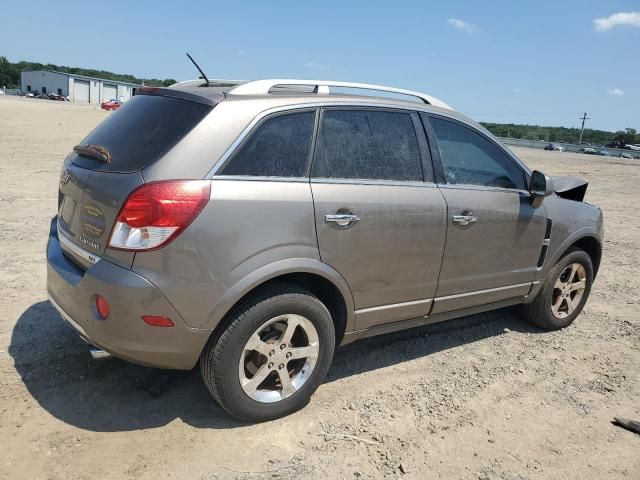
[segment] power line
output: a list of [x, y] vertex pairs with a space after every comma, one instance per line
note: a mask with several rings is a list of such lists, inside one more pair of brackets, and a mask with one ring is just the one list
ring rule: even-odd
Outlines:
[[579, 143], [582, 143], [583, 134], [584, 130], [585, 121], [591, 118], [589, 117], [587, 117], [587, 113], [585, 112], [582, 117], [578, 118], [582, 121], [580, 135], [579, 139]]

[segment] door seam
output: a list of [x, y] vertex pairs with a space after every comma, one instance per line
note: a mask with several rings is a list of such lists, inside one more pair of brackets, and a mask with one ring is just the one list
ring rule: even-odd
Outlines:
[[[435, 295], [434, 296], [434, 300], [437, 296], [440, 284], [440, 278], [444, 262], [444, 257], [446, 250], [448, 234], [449, 220], [449, 208], [448, 203], [445, 196], [436, 182], [436, 188], [440, 194], [444, 202], [445, 206], [445, 229], [443, 247], [442, 246], [440, 265], [437, 278]], [[426, 315], [430, 315], [436, 301], [432, 301], [430, 307]]]

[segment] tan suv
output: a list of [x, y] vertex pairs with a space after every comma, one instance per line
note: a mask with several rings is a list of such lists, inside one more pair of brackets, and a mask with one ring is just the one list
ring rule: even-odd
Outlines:
[[523, 304], [526, 317], [545, 328], [567, 327], [583, 309], [600, 262], [603, 231], [601, 210], [582, 201], [587, 184], [575, 178], [554, 178], [532, 171], [483, 128], [435, 98], [420, 93], [379, 86], [326, 81], [268, 80], [241, 83], [195, 80], [164, 88], [145, 88], [92, 131], [66, 158], [60, 179], [59, 212], [53, 220], [47, 250], [50, 301], [92, 346], [94, 356], [114, 355], [133, 362], [164, 368], [191, 369], [199, 362], [204, 381], [219, 404], [236, 417], [255, 422], [285, 415], [303, 406], [323, 380], [331, 364], [335, 347], [367, 336], [422, 325], [508, 305]]

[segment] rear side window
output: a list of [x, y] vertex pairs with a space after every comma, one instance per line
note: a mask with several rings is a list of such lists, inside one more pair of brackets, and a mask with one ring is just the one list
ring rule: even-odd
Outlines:
[[434, 130], [445, 174], [446, 182], [450, 184], [460, 184], [489, 186], [505, 188], [525, 189], [525, 181], [523, 173], [509, 157], [497, 146], [479, 134], [463, 126], [453, 122], [431, 117], [429, 120]]
[[234, 155], [222, 170], [220, 175], [247, 176], [300, 177], [306, 176], [308, 167], [315, 120], [315, 111], [306, 111], [275, 116], [264, 121]]
[[149, 165], [175, 145], [187, 133], [211, 110], [211, 106], [175, 98], [147, 95], [142, 95], [134, 97], [113, 113], [86, 137], [80, 144], [100, 145], [108, 150], [111, 155], [111, 161], [107, 163], [79, 155], [72, 160], [75, 165], [94, 170], [125, 173], [137, 171]]
[[418, 142], [410, 113], [367, 110], [328, 110], [323, 113], [321, 128], [314, 161], [313, 176], [327, 178], [364, 179], [407, 181], [422, 181], [422, 170]]

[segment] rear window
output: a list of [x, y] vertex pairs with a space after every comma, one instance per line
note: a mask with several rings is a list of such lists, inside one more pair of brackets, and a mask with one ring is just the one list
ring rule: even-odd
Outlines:
[[308, 167], [315, 120], [315, 110], [295, 113], [278, 115], [268, 119], [262, 123], [251, 137], [240, 149], [222, 171], [221, 175], [245, 176], [306, 177]]
[[147, 95], [142, 95], [134, 97], [113, 113], [86, 137], [80, 144], [100, 145], [108, 150], [111, 155], [111, 161], [107, 163], [77, 154], [72, 162], [79, 167], [94, 170], [125, 173], [137, 171], [146, 167], [171, 148], [201, 120], [212, 108], [211, 106], [175, 98]]

